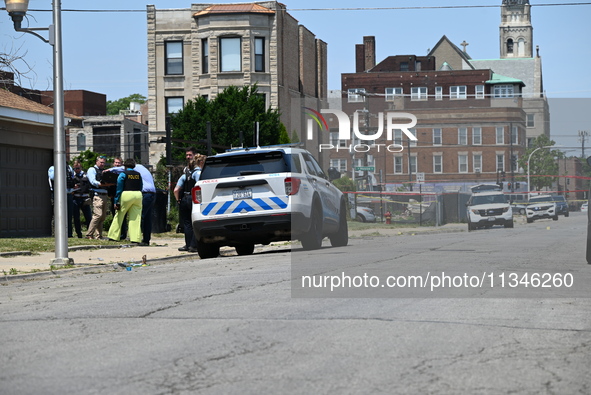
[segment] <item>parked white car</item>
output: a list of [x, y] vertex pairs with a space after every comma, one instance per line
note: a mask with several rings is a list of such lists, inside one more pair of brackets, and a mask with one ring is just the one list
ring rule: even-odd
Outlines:
[[583, 203], [581, 206], [581, 212], [588, 212], [588, 203]]
[[494, 225], [502, 225], [507, 228], [514, 228], [513, 214], [511, 206], [508, 201], [507, 197], [501, 191], [474, 193], [466, 204], [467, 208], [468, 228], [469, 232], [480, 227], [490, 228]]
[[549, 219], [558, 220], [558, 213], [557, 206], [553, 199], [551, 195], [538, 195], [530, 198], [528, 206], [526, 208], [526, 212], [527, 222], [531, 224], [534, 220], [541, 219]]
[[363, 206], [357, 206], [356, 209], [356, 219], [361, 222], [376, 222], [376, 217], [374, 212], [371, 208]]

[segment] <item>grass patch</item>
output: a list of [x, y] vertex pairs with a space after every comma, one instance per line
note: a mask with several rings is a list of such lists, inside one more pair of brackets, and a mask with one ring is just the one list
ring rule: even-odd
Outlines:
[[366, 223], [354, 221], [348, 221], [348, 229], [351, 231], [360, 231], [367, 230], [378, 231], [381, 229], [385, 229], [408, 228], [417, 228], [420, 226], [416, 223], [404, 224], [397, 224], [395, 223], [388, 225], [384, 223]]
[[[51, 238], [8, 238], [0, 239], [0, 252], [31, 251], [32, 253], [49, 252], [55, 251], [55, 240], [52, 236]], [[119, 242], [119, 243], [107, 240], [93, 240], [73, 238], [68, 238], [68, 247], [86, 245], [108, 245], [125, 244], [129, 242]]]

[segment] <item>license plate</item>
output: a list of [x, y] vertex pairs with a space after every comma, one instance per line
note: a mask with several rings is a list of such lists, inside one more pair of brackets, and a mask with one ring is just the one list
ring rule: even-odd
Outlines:
[[496, 219], [496, 217], [492, 216], [493, 217], [489, 217], [488, 220], [489, 221], [495, 221]]
[[251, 199], [252, 197], [252, 189], [248, 188], [244, 188], [246, 189], [239, 189], [233, 190], [233, 198], [234, 200]]

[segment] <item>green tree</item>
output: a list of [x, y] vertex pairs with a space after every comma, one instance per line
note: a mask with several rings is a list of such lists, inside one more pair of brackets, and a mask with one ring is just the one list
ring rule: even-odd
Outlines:
[[340, 178], [333, 181], [333, 183], [337, 188], [343, 192], [355, 192], [356, 188], [355, 184], [352, 179], [347, 176], [344, 176]]
[[555, 181], [555, 177], [545, 177], [548, 176], [558, 176], [559, 172], [558, 164], [556, 158], [562, 158], [565, 154], [559, 150], [555, 150], [550, 148], [541, 148], [555, 145], [554, 141], [549, 139], [546, 135], [539, 135], [533, 142], [531, 147], [527, 149], [518, 162], [519, 166], [523, 168], [527, 175], [528, 165], [528, 159], [534, 150], [529, 165], [530, 182], [531, 182], [530, 190], [536, 190], [538, 191], [544, 187], [551, 187], [553, 182]]
[[[173, 139], [182, 141], [182, 146], [199, 145], [204, 148], [207, 135], [206, 128], [207, 122], [211, 122], [211, 131], [213, 151], [219, 152], [227, 148], [240, 146], [240, 132], [242, 132], [244, 147], [256, 145], [255, 132], [255, 123], [259, 122], [259, 146], [289, 143], [289, 137], [285, 127], [281, 124], [279, 111], [269, 108], [265, 108], [265, 97], [257, 93], [257, 85], [240, 87], [234, 86], [228, 87], [214, 99], [209, 101], [202, 97], [188, 100], [183, 109], [171, 116], [172, 135]], [[177, 161], [182, 161], [185, 153], [178, 150], [172, 154]]]
[[[85, 150], [87, 151], [80, 152], [80, 154], [72, 159], [71, 162], [72, 164], [76, 160], [80, 161], [83, 170], [85, 171], [89, 168], [95, 165], [97, 157], [105, 155], [103, 154], [94, 152], [90, 150]], [[112, 158], [107, 156], [107, 164], [112, 163]]]
[[140, 94], [136, 93], [123, 98], [113, 101], [107, 101], [107, 115], [118, 115], [120, 112], [120, 110], [128, 110], [131, 102], [136, 102], [142, 104], [146, 102], [146, 97]]

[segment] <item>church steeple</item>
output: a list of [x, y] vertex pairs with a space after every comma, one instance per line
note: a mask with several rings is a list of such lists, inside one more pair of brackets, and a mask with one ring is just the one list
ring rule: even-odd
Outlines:
[[500, 58], [529, 58], [533, 57], [533, 28], [531, 22], [531, 7], [528, 0], [503, 0], [501, 8], [500, 41]]

